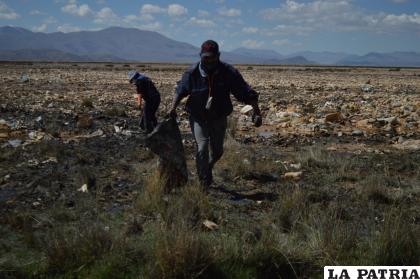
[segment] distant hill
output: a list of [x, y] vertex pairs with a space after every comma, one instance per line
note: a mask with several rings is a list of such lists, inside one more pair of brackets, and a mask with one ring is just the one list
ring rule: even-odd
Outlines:
[[300, 56], [295, 56], [297, 57], [293, 57], [281, 59], [275, 59], [265, 60], [263, 64], [270, 64], [291, 65], [310, 65], [317, 64], [316, 62], [310, 61], [305, 58], [306, 57]]
[[97, 61], [103, 61], [107, 62], [118, 61], [123, 61], [125, 60], [114, 56], [101, 55], [97, 56], [81, 56], [56, 50], [46, 49], [21, 49], [23, 50], [0, 51], [0, 60], [3, 61], [76, 61], [80, 62]]
[[[27, 60], [32, 61], [126, 61], [157, 62], [190, 63], [199, 60], [199, 48], [190, 44], [171, 39], [157, 32], [140, 30], [133, 28], [112, 27], [97, 31], [84, 31], [67, 33], [57, 32], [52, 33], [32, 32], [23, 28], [6, 26], [0, 28], [0, 60], [9, 61]], [[410, 52], [378, 53], [372, 53], [362, 56], [331, 52], [299, 52], [285, 56], [273, 50], [239, 48], [229, 52], [222, 52], [221, 59], [226, 62], [240, 64], [288, 64], [301, 65], [305, 64], [379, 66], [420, 66], [420, 53]]]
[[231, 54], [235, 54], [243, 56], [248, 58], [248, 60], [253, 59], [259, 64], [270, 64], [277, 65], [275, 64], [284, 65], [293, 65], [316, 64], [316, 62], [310, 61], [305, 58], [306, 57], [296, 55], [294, 56], [286, 57], [273, 50], [261, 49], [238, 48], [230, 52]]
[[56, 50], [52, 50], [44, 49], [46, 50], [28, 49], [23, 49], [21, 50], [12, 50], [0, 51], [0, 60], [5, 61], [29, 61], [27, 60], [34, 61], [88, 61], [85, 57], [79, 56], [72, 54]]
[[97, 57], [109, 56], [126, 60], [152, 62], [188, 62], [197, 60], [199, 49], [189, 44], [170, 39], [156, 32], [139, 30], [140, 29], [113, 27], [98, 31], [86, 31], [66, 33], [59, 32], [51, 33], [35, 33], [22, 28], [8, 27], [2, 27], [0, 30], [0, 50], [15, 50], [28, 49], [29, 45], [33, 50], [51, 49], [78, 56]]
[[420, 53], [412, 52], [394, 52], [392, 53], [371, 53], [361, 56], [355, 56], [346, 58], [339, 61], [335, 64], [341, 65], [362, 66], [389, 66], [400, 67], [404, 66], [409, 67], [420, 67]]
[[344, 59], [350, 56], [349, 54], [340, 52], [329, 52], [325, 51], [323, 52], [303, 51], [304, 52], [299, 52], [293, 53], [287, 56], [288, 58], [297, 56], [301, 56], [311, 61], [313, 61], [319, 64], [328, 65], [334, 65], [339, 61]]
[[269, 60], [273, 59], [277, 59], [279, 60], [284, 58], [282, 55], [277, 52], [273, 50], [259, 49], [253, 49], [245, 48], [241, 47], [231, 51], [231, 53], [249, 57], [253, 57], [257, 59]]

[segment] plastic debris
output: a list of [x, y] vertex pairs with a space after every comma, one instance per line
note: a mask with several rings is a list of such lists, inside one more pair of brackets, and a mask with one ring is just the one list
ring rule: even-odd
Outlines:
[[13, 140], [9, 140], [8, 143], [9, 145], [15, 148], [21, 145], [23, 141], [19, 139], [15, 139]]
[[366, 93], [369, 93], [374, 92], [375, 88], [375, 87], [369, 84], [365, 84], [361, 86], [361, 90]]
[[253, 107], [250, 105], [245, 105], [241, 110], [240, 112], [243, 114], [247, 114], [253, 110]]
[[291, 179], [298, 180], [302, 177], [303, 173], [304, 172], [301, 171], [297, 172], [288, 172], [283, 175], [284, 179], [285, 178]]
[[25, 83], [30, 81], [30, 78], [28, 74], [24, 73], [22, 73], [20, 77], [20, 81]]
[[88, 193], [89, 192], [88, 189], [88, 185], [87, 184], [83, 184], [81, 188], [78, 189], [78, 191], [84, 193]]
[[205, 220], [203, 223], [203, 224], [206, 228], [210, 230], [214, 230], [218, 229], [219, 226], [215, 223], [209, 220]]

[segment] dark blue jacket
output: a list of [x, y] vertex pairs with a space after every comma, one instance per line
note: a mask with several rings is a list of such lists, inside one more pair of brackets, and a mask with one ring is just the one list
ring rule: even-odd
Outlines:
[[[176, 89], [176, 94], [181, 98], [189, 96], [185, 108], [195, 120], [204, 120], [215, 119], [228, 116], [233, 110], [230, 94], [232, 93], [238, 101], [248, 104], [252, 101], [258, 101], [258, 95], [245, 81], [239, 71], [232, 66], [224, 62], [220, 62], [218, 67], [212, 76], [208, 76], [200, 69], [200, 63], [195, 64], [188, 70], [184, 74]], [[213, 98], [212, 105], [209, 111], [205, 107], [210, 93]]]
[[148, 103], [156, 102], [158, 99], [160, 102], [160, 95], [154, 84], [151, 79], [145, 76], [142, 76], [142, 77], [134, 81], [137, 88], [141, 93], [144, 100]]

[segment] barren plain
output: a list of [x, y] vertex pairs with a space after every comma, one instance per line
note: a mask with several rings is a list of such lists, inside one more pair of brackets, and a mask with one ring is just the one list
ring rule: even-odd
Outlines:
[[162, 188], [156, 169], [157, 158], [144, 145], [145, 134], [139, 128], [140, 111], [135, 108], [134, 89], [126, 79], [127, 70], [136, 69], [151, 77], [163, 97], [158, 117], [163, 118], [173, 96], [176, 83], [188, 65], [161, 64], [51, 63], [0, 63], [0, 278], [45, 277], [86, 278], [321, 278], [324, 265], [420, 265], [420, 69], [400, 68], [312, 67], [238, 65], [246, 81], [259, 93], [263, 119], [263, 127], [254, 128], [247, 107], [235, 102], [225, 142], [225, 153], [215, 170], [215, 183], [208, 193], [203, 193], [197, 185], [194, 161], [194, 143], [190, 132], [186, 113], [179, 109], [178, 115], [191, 181], [183, 188], [167, 193]]

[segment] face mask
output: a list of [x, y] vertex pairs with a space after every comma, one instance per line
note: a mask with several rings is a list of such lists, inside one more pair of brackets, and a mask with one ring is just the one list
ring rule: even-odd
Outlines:
[[206, 61], [207, 62], [203, 61], [202, 62], [202, 66], [205, 72], [209, 74], [214, 72], [216, 69], [218, 65], [218, 61], [212, 62], [211, 63]]

